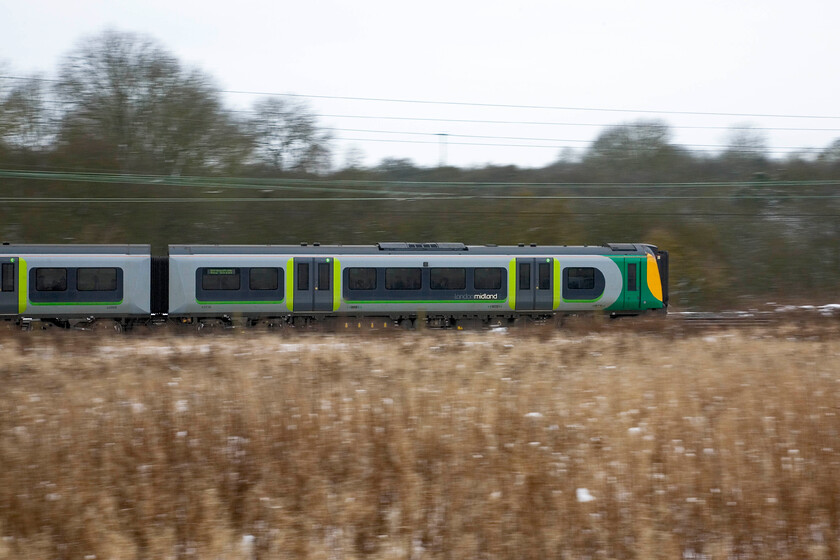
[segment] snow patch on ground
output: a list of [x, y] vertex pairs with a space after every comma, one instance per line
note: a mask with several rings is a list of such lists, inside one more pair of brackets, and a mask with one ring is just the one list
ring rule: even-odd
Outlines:
[[834, 303], [819, 305], [779, 305], [771, 302], [767, 305], [777, 305], [773, 310], [777, 313], [785, 313], [798, 311], [817, 312], [821, 315], [826, 316], [832, 316], [836, 314], [840, 314], [840, 303]]

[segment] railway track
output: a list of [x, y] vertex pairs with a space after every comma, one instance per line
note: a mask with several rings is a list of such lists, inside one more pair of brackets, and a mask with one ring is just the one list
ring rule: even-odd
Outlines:
[[678, 321], [684, 325], [689, 326], [723, 326], [740, 327], [767, 326], [779, 323], [784, 318], [775, 313], [769, 312], [674, 312], [668, 314], [667, 320], [672, 321]]
[[815, 323], [822, 323], [840, 320], [840, 314], [832, 310], [828, 312], [815, 312], [811, 310], [798, 310], [794, 313], [771, 311], [740, 311], [718, 312], [672, 312], [667, 315], [667, 321], [677, 323], [686, 327], [701, 327], [705, 326], [714, 327], [728, 327], [739, 328], [769, 326], [775, 326], [787, 324], [795, 324], [799, 322]]

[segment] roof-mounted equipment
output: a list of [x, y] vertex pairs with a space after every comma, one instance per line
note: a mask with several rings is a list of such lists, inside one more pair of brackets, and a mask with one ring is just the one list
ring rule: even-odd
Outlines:
[[467, 251], [468, 249], [466, 245], [462, 243], [443, 242], [425, 243], [389, 242], [381, 242], [376, 245], [380, 251]]

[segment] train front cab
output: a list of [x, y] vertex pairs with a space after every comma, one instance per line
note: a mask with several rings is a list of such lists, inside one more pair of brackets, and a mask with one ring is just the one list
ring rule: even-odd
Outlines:
[[631, 255], [612, 258], [621, 271], [623, 282], [621, 296], [607, 310], [614, 315], [634, 315], [648, 311], [666, 312], [668, 303], [668, 252], [660, 251], [655, 246], [646, 246], [650, 251], [643, 255]]

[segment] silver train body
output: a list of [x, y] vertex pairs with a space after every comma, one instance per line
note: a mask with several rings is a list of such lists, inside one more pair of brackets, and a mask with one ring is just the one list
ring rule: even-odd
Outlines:
[[91, 325], [104, 319], [122, 326], [173, 319], [182, 323], [231, 325], [235, 323], [300, 324], [331, 320], [348, 324], [357, 318], [377, 317], [391, 323], [411, 324], [419, 318], [434, 326], [451, 326], [467, 321], [502, 321], [525, 317], [538, 319], [578, 311], [605, 311], [615, 314], [633, 314], [667, 307], [667, 253], [645, 244], [612, 244], [601, 247], [531, 246], [469, 246], [458, 243], [382, 243], [371, 246], [256, 246], [170, 245], [167, 257], [153, 257], [147, 245], [3, 245], [0, 252], [0, 317], [21, 322], [48, 322], [64, 326]]
[[150, 271], [151, 254], [149, 245], [4, 245], [0, 249], [0, 317], [33, 320], [48, 320], [66, 326], [99, 318], [105, 318], [123, 321], [142, 320], [150, 316]]

